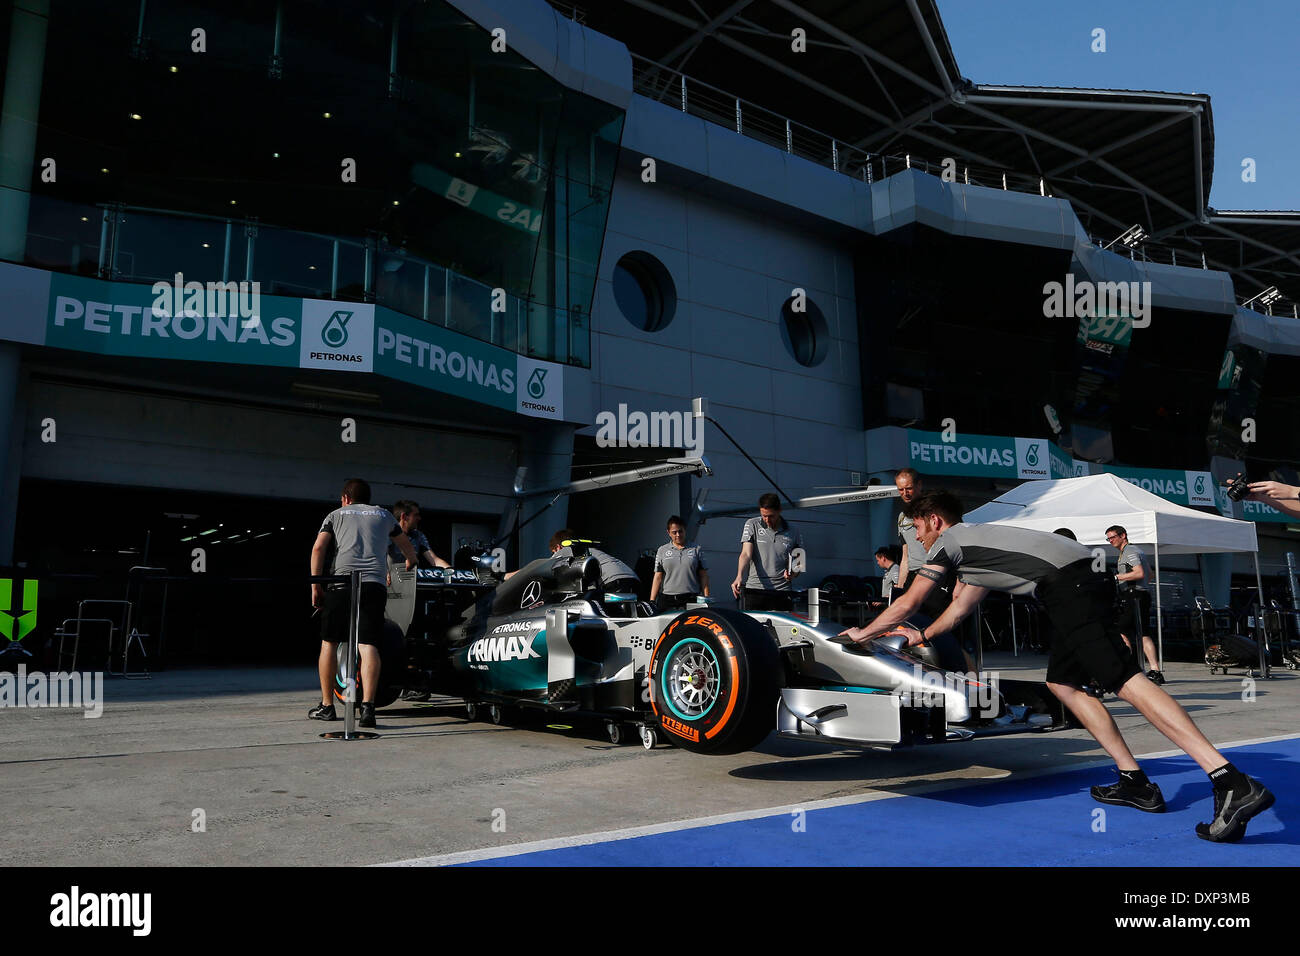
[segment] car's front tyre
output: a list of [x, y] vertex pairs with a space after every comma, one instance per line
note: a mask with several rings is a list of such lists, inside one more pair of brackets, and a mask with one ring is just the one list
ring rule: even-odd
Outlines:
[[666, 739], [681, 747], [700, 753], [725, 754], [749, 750], [762, 741], [774, 727], [776, 705], [783, 678], [776, 642], [762, 626], [742, 612], [718, 608], [679, 614], [656, 641], [650, 664], [650, 702]]

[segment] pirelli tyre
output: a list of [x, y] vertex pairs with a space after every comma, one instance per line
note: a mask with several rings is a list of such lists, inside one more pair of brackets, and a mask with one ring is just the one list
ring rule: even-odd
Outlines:
[[766, 629], [742, 612], [728, 609], [710, 609], [705, 612], [685, 612], [676, 617], [660, 635], [652, 652], [649, 679], [651, 706], [658, 717], [664, 738], [683, 748], [700, 753], [727, 754], [750, 750], [764, 739], [774, 727], [776, 706], [783, 680], [777, 645]]
[[[405, 641], [400, 627], [391, 621], [385, 620], [379, 646], [381, 663], [380, 668], [380, 686], [375, 696], [376, 707], [382, 708], [394, 703], [402, 693], [401, 679], [405, 671]], [[337, 651], [338, 666], [335, 681], [335, 697], [340, 702], [344, 700], [345, 686], [342, 674], [347, 646], [340, 644]], [[361, 682], [358, 660], [358, 700], [363, 699], [364, 691]]]

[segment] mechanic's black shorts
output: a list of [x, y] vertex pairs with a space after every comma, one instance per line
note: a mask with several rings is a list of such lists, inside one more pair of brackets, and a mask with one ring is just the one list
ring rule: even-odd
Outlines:
[[660, 608], [667, 609], [684, 609], [688, 604], [699, 599], [695, 593], [685, 593], [671, 594], [661, 593], [656, 603]]
[[1115, 692], [1140, 670], [1122, 639], [1114, 617], [1115, 581], [1109, 574], [1093, 572], [1091, 559], [1084, 559], [1069, 566], [1038, 586], [1037, 592], [1055, 629], [1046, 677], [1048, 682]]
[[[360, 617], [358, 631], [358, 644], [379, 645], [383, 629], [387, 596], [386, 585], [372, 582], [363, 582], [360, 591]], [[328, 585], [323, 596], [321, 634], [322, 640], [331, 643], [344, 643], [348, 640], [350, 603], [350, 590], [346, 584], [332, 588]]]
[[793, 612], [793, 595], [788, 591], [744, 587], [741, 593], [742, 609], [746, 611], [774, 611]]
[[1121, 591], [1119, 598], [1118, 612], [1118, 626], [1122, 634], [1133, 636], [1136, 628], [1136, 636], [1148, 635], [1150, 631], [1149, 621], [1150, 617], [1151, 593], [1144, 590], [1132, 590], [1130, 591]]

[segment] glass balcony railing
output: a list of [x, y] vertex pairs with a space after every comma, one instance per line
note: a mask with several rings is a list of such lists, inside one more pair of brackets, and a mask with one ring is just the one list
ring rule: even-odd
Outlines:
[[381, 235], [359, 239], [323, 235], [234, 218], [225, 219], [136, 207], [79, 204], [32, 194], [24, 265], [142, 285], [171, 280], [180, 271], [187, 281], [257, 281], [263, 294], [373, 303], [533, 358], [588, 367], [590, 363], [589, 331], [582, 317], [506, 292], [503, 305], [490, 286], [389, 245]]

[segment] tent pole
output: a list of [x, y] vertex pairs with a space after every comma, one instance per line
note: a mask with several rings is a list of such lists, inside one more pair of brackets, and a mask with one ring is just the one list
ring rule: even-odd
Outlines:
[[[1156, 518], [1154, 536], [1155, 540], [1154, 553], [1156, 580], [1156, 595], [1157, 631], [1157, 670], [1163, 673], [1163, 644], [1161, 592], [1160, 583], [1160, 565], [1158, 545], [1158, 520]], [[1140, 645], [1140, 635], [1137, 641]]]
[[1259, 652], [1260, 673], [1263, 678], [1272, 678], [1269, 670], [1268, 651], [1266, 647], [1267, 635], [1263, 624], [1264, 620], [1265, 606], [1258, 554], [1258, 550], [1253, 554], [1257, 586], [1258, 600], [1257, 610], [1255, 616], [1256, 630]]

